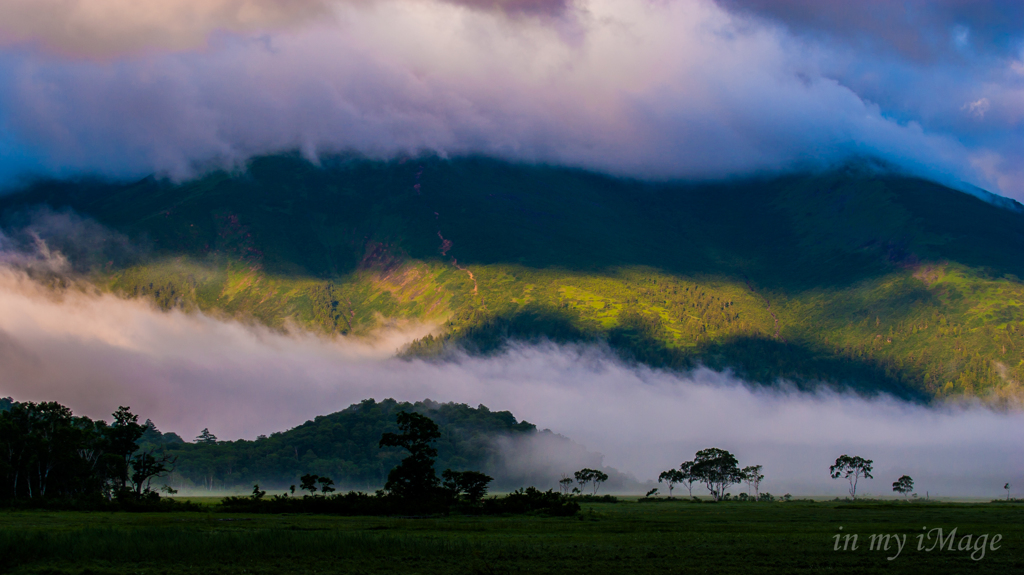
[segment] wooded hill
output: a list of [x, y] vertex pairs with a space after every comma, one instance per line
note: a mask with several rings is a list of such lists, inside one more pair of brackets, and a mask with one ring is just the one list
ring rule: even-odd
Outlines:
[[554, 485], [558, 477], [539, 465], [530, 469], [509, 467], [502, 452], [517, 441], [543, 436], [569, 452], [583, 450], [568, 439], [547, 431], [539, 432], [533, 424], [518, 421], [509, 411], [491, 411], [484, 405], [473, 408], [463, 404], [426, 401], [414, 403], [368, 399], [335, 413], [318, 417], [292, 429], [251, 440], [221, 441], [211, 436], [188, 443], [163, 441], [161, 433], [152, 427], [141, 443], [142, 450], [154, 448], [157, 455], [169, 455], [175, 458], [174, 472], [166, 481], [171, 487], [190, 489], [251, 489], [255, 482], [265, 488], [280, 489], [299, 484], [299, 477], [309, 474], [331, 477], [342, 490], [354, 489], [370, 492], [383, 486], [390, 470], [408, 453], [399, 448], [379, 448], [382, 433], [397, 431], [396, 416], [401, 410], [427, 416], [439, 426], [442, 435], [433, 445], [438, 451], [436, 470], [481, 470], [495, 478], [494, 486], [508, 489], [543, 483]]
[[[636, 182], [567, 169], [509, 164], [487, 159], [368, 161], [340, 158], [313, 165], [294, 155], [255, 158], [243, 173], [216, 173], [181, 185], [151, 178], [134, 183], [46, 182], [1, 200], [5, 231], [32, 228], [105, 289], [131, 297], [150, 297], [160, 305], [254, 318], [276, 328], [291, 322], [321, 332], [365, 334], [385, 323], [435, 322], [438, 334], [415, 343], [407, 353], [432, 356], [459, 347], [482, 353], [500, 350], [510, 338], [607, 342], [625, 357], [654, 366], [731, 368], [749, 380], [774, 385], [781, 377], [807, 388], [822, 382], [921, 401], [966, 395], [996, 400], [1019, 398], [1024, 366], [1024, 217], [1020, 205], [1000, 198], [1000, 205], [930, 182], [860, 163], [825, 173], [703, 184]], [[82, 213], [118, 232], [85, 242], [33, 206]]]

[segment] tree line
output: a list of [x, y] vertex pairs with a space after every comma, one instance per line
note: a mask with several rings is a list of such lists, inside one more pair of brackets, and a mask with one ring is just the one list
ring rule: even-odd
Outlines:
[[[102, 502], [157, 502], [160, 496], [152, 486], [154, 479], [166, 477], [174, 469], [178, 459], [164, 449], [182, 443], [176, 434], [161, 434], [149, 419], [142, 425], [128, 407], [120, 406], [112, 415], [111, 423], [73, 415], [70, 409], [55, 402], [14, 402], [10, 397], [0, 400], [0, 502], [59, 500]], [[383, 431], [377, 442], [377, 450], [393, 449], [408, 454], [391, 466], [384, 488], [371, 495], [355, 492], [336, 496], [333, 478], [307, 470], [300, 478], [300, 489], [309, 492], [310, 502], [302, 505], [322, 506], [331, 496], [340, 501], [360, 501], [361, 508], [402, 509], [446, 509], [456, 505], [478, 509], [498, 509], [503, 504], [484, 499], [493, 478], [481, 471], [452, 469], [469, 467], [464, 459], [438, 475], [435, 470], [439, 453], [435, 444], [445, 433], [432, 419], [414, 411], [397, 411], [394, 426], [400, 432]], [[677, 485], [685, 486], [691, 499], [693, 484], [704, 485], [714, 501], [728, 500], [730, 486], [746, 482], [749, 493], [740, 493], [739, 500], [774, 501], [772, 494], [759, 492], [764, 476], [761, 464], [741, 468], [735, 455], [717, 447], [699, 450], [692, 460], [660, 473], [657, 482], [667, 484], [670, 498]], [[542, 492], [532, 487], [512, 493], [521, 508], [572, 509], [569, 498], [586, 494], [593, 498], [609, 476], [601, 470], [584, 468], [558, 481], [559, 492]], [[872, 479], [873, 460], [843, 454], [829, 468], [830, 478], [848, 480], [850, 497], [856, 499], [859, 479]], [[906, 497], [915, 496], [913, 478], [904, 474], [892, 484], [892, 491]], [[250, 498], [227, 498], [228, 505], [259, 505], [266, 493], [256, 484]], [[217, 437], [205, 428], [196, 439], [198, 445], [218, 446]], [[287, 494], [270, 498], [280, 505], [295, 506]], [[392, 399], [377, 405], [370, 399], [359, 406], [399, 406]], [[535, 430], [531, 424], [519, 424], [512, 418], [513, 425]], [[474, 413], [490, 415], [482, 405]], [[472, 412], [470, 407], [444, 404]], [[499, 419], [511, 413], [497, 412]], [[658, 494], [653, 488], [646, 496]], [[1009, 499], [1009, 484], [1004, 485]]]
[[[736, 457], [728, 451], [718, 448], [709, 448], [697, 452], [693, 460], [683, 462], [679, 468], [666, 470], [659, 474], [658, 482], [667, 484], [670, 499], [676, 485], [684, 485], [692, 499], [693, 484], [703, 484], [716, 502], [731, 497], [727, 490], [730, 486], [746, 482], [749, 493], [740, 493], [739, 500], [772, 501], [776, 499], [769, 493], [760, 493], [759, 488], [764, 478], [762, 465], [753, 465], [740, 468]], [[842, 454], [829, 469], [829, 476], [834, 479], [847, 479], [850, 497], [855, 500], [860, 478], [872, 479], [873, 460]], [[914, 479], [904, 474], [892, 483], [892, 491], [908, 498], [918, 496], [914, 491]], [[647, 497], [657, 495], [659, 489], [655, 488], [646, 493]], [[568, 485], [572, 481], [564, 478], [562, 482]], [[1009, 483], [1003, 488], [1009, 491]], [[753, 496], [748, 495], [752, 488]], [[783, 497], [788, 500], [789, 494]]]
[[55, 402], [15, 402], [7, 397], [0, 406], [0, 475], [3, 481], [0, 500], [7, 502], [53, 500], [59, 499], [100, 502], [127, 502], [156, 501], [160, 496], [151, 488], [152, 480], [167, 473], [173, 465], [173, 458], [157, 455], [151, 450], [140, 450], [139, 443], [146, 430], [129, 407], [121, 406], [113, 413], [111, 422], [73, 415], [70, 409]]

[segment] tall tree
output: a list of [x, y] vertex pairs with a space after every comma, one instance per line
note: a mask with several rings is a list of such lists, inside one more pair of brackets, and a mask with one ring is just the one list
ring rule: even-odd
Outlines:
[[693, 474], [694, 461], [685, 461], [680, 466], [680, 470], [682, 478], [681, 483], [687, 487], [688, 491], [688, 496], [692, 498], [692, 488], [693, 484], [699, 481], [699, 477]]
[[105, 427], [107, 451], [111, 465], [111, 475], [115, 484], [115, 491], [126, 491], [130, 478], [131, 459], [138, 448], [138, 442], [145, 430], [143, 425], [138, 424], [138, 416], [131, 413], [129, 407], [121, 406], [113, 414], [113, 423], [109, 426]]
[[386, 432], [381, 437], [378, 447], [399, 447], [408, 450], [410, 454], [389, 472], [385, 490], [402, 499], [413, 500], [429, 500], [438, 495], [439, 480], [434, 469], [434, 461], [438, 452], [430, 444], [441, 436], [438, 426], [429, 418], [419, 414], [402, 411], [395, 416], [401, 434]]
[[600, 484], [608, 480], [609, 476], [602, 471], [588, 468], [585, 468], [574, 473], [575, 480], [583, 488], [588, 484], [593, 484], [593, 490], [592, 494], [595, 496], [599, 488]]
[[858, 481], [862, 477], [869, 479], [874, 478], [871, 474], [873, 461], [865, 459], [859, 456], [849, 456], [845, 454], [838, 458], [833, 465], [829, 467], [831, 478], [836, 479], [842, 477], [847, 479], [850, 485], [849, 490], [851, 498], [855, 499]]
[[586, 488], [586, 485], [590, 482], [592, 477], [591, 472], [593, 471], [588, 468], [586, 468], [581, 470], [574, 472], [574, 478], [579, 486], [579, 490], [582, 491]]
[[73, 417], [70, 409], [55, 402], [46, 402], [38, 404], [28, 404], [33, 429], [29, 439], [33, 454], [32, 477], [30, 482], [35, 484], [35, 493], [40, 497], [45, 497], [51, 473], [60, 465], [69, 465], [73, 452], [69, 451], [70, 446], [69, 441], [73, 432]]
[[704, 483], [711, 494], [714, 501], [721, 500], [729, 486], [739, 483], [744, 479], [735, 456], [728, 451], [717, 448], [709, 448], [697, 452], [691, 472]]

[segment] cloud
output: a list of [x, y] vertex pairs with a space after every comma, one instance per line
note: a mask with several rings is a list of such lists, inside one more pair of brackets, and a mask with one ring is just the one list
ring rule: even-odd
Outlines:
[[[11, 16], [0, 27], [9, 46], [0, 53], [0, 148], [8, 159], [0, 168], [8, 188], [29, 173], [61, 176], [94, 173], [126, 179], [154, 172], [186, 179], [213, 167], [236, 167], [254, 155], [299, 149], [312, 158], [323, 153], [354, 152], [377, 158], [428, 152], [444, 155], [481, 154], [517, 161], [561, 164], [638, 178], [715, 178], [830, 165], [855, 156], [880, 156], [905, 169], [947, 183], [966, 182], [1023, 200], [1024, 57], [1012, 19], [997, 20], [1003, 4], [989, 3], [972, 12], [964, 3], [825, 3], [688, 0], [655, 3], [642, 0], [293, 0], [177, 0], [159, 3], [74, 2], [5, 2]], [[107, 6], [117, 17], [85, 18]]]
[[[57, 294], [11, 266], [0, 269], [0, 394], [31, 401], [56, 400], [89, 417], [105, 418], [119, 405], [129, 405], [144, 418], [152, 418], [160, 428], [190, 438], [206, 427], [223, 439], [255, 436], [285, 429], [367, 398], [452, 401], [511, 411], [519, 418], [564, 435], [604, 456], [603, 463], [646, 481], [692, 457], [698, 449], [715, 446], [733, 451], [743, 464], [763, 464], [767, 478], [762, 489], [775, 493], [843, 495], [845, 486], [828, 478], [827, 467], [842, 452], [874, 459], [876, 480], [864, 482], [861, 492], [886, 496], [894, 479], [905, 472], [932, 495], [995, 497], [1003, 484], [1024, 485], [1024, 451], [1018, 439], [1024, 428], [1024, 414], [969, 406], [933, 408], [905, 404], [889, 398], [868, 399], [833, 393], [810, 394], [757, 390], [726, 374], [702, 370], [686, 375], [627, 366], [599, 347], [515, 346], [499, 357], [459, 357], [443, 364], [389, 357], [400, 342], [423, 333], [391, 333], [391, 340], [372, 342], [344, 338], [326, 339], [303, 333], [289, 335], [197, 314], [161, 313], [145, 301], [121, 299], [75, 285]], [[597, 461], [592, 454], [543, 438], [534, 444], [509, 446], [506, 467], [527, 475], [574, 471], [558, 467]]]
[[162, 0], [141, 2], [133, 0], [5, 0], [0, 6], [0, 41], [8, 43], [34, 43], [57, 53], [87, 57], [107, 56], [151, 49], [180, 50], [204, 46], [210, 34], [218, 31], [250, 32], [287, 26], [328, 14], [329, 0]]
[[839, 0], [718, 0], [723, 7], [755, 14], [782, 22], [798, 33], [810, 33], [820, 37], [856, 43], [869, 49], [897, 53], [902, 57], [921, 62], [933, 62], [942, 58], [954, 57], [963, 52], [1006, 53], [1019, 48], [1024, 18], [1024, 5], [1014, 0], [915, 0], [896, 2], [884, 0], [865, 0], [858, 2]]
[[45, 206], [15, 211], [5, 214], [5, 225], [9, 227], [7, 235], [0, 231], [0, 263], [11, 265], [34, 272], [58, 274], [77, 273], [82, 274], [118, 266], [123, 267], [139, 261], [148, 251], [146, 246], [131, 242], [127, 236], [105, 227], [90, 218], [83, 217], [68, 209], [57, 211]]
[[0, 87], [0, 125], [25, 151], [25, 162], [55, 172], [93, 171], [118, 176], [141, 175], [154, 170], [183, 179], [210, 165], [236, 165], [254, 154], [299, 148], [309, 155], [353, 150], [374, 157], [429, 151], [444, 155], [485, 154], [517, 161], [563, 164], [630, 176], [657, 178], [710, 178], [842, 161], [851, 155], [882, 155], [912, 170], [942, 177], [977, 175], [964, 146], [953, 137], [926, 131], [916, 121], [896, 121], [843, 84], [820, 73], [821, 60], [774, 28], [736, 18], [707, 1], [664, 3], [591, 1], [569, 19], [519, 19], [449, 4], [380, 0], [371, 6], [335, 5], [332, 19], [264, 36], [224, 36], [208, 52], [163, 54], [108, 62], [70, 61], [14, 52], [0, 59], [0, 70], [9, 80]]
[[[0, 6], [0, 44], [16, 45], [23, 44], [35, 45], [48, 52], [72, 57], [107, 58], [163, 50], [178, 51], [205, 48], [212, 35], [220, 33], [256, 33], [274, 31], [321, 19], [331, 19], [334, 5], [348, 4], [368, 8], [374, 0], [161, 0], [140, 2], [136, 0], [5, 0]], [[437, 0], [477, 10], [495, 12], [510, 16], [559, 16], [568, 9], [568, 0]]]

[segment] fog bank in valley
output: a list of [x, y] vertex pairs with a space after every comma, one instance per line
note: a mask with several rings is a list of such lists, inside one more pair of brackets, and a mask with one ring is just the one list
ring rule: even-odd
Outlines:
[[[1024, 429], [1024, 414], [970, 406], [934, 408], [904, 404], [888, 398], [869, 399], [830, 392], [811, 394], [748, 387], [729, 375], [702, 370], [685, 375], [625, 365], [601, 347], [518, 345], [493, 358], [461, 356], [439, 363], [393, 358], [396, 348], [431, 329], [426, 325], [383, 334], [375, 341], [276, 333], [261, 327], [194, 314], [160, 312], [147, 303], [74, 288], [56, 294], [12, 267], [0, 267], [0, 395], [31, 401], [57, 400], [81, 414], [104, 419], [119, 405], [127, 405], [165, 431], [174, 431], [189, 439], [206, 426], [222, 439], [248, 438], [283, 430], [367, 398], [450, 401], [512, 411], [516, 416], [569, 437], [604, 456], [604, 463], [646, 481], [710, 445], [730, 450], [745, 464], [764, 464], [764, 490], [774, 493], [842, 495], [847, 485], [828, 478], [827, 467], [842, 452], [875, 460], [875, 479], [862, 482], [861, 493], [889, 495], [891, 483], [904, 472], [914, 477], [921, 495], [998, 497], [1007, 481], [1014, 496], [1024, 494], [1024, 449], [1019, 440]], [[555, 470], [561, 463], [542, 444], [513, 450], [507, 465]]]

